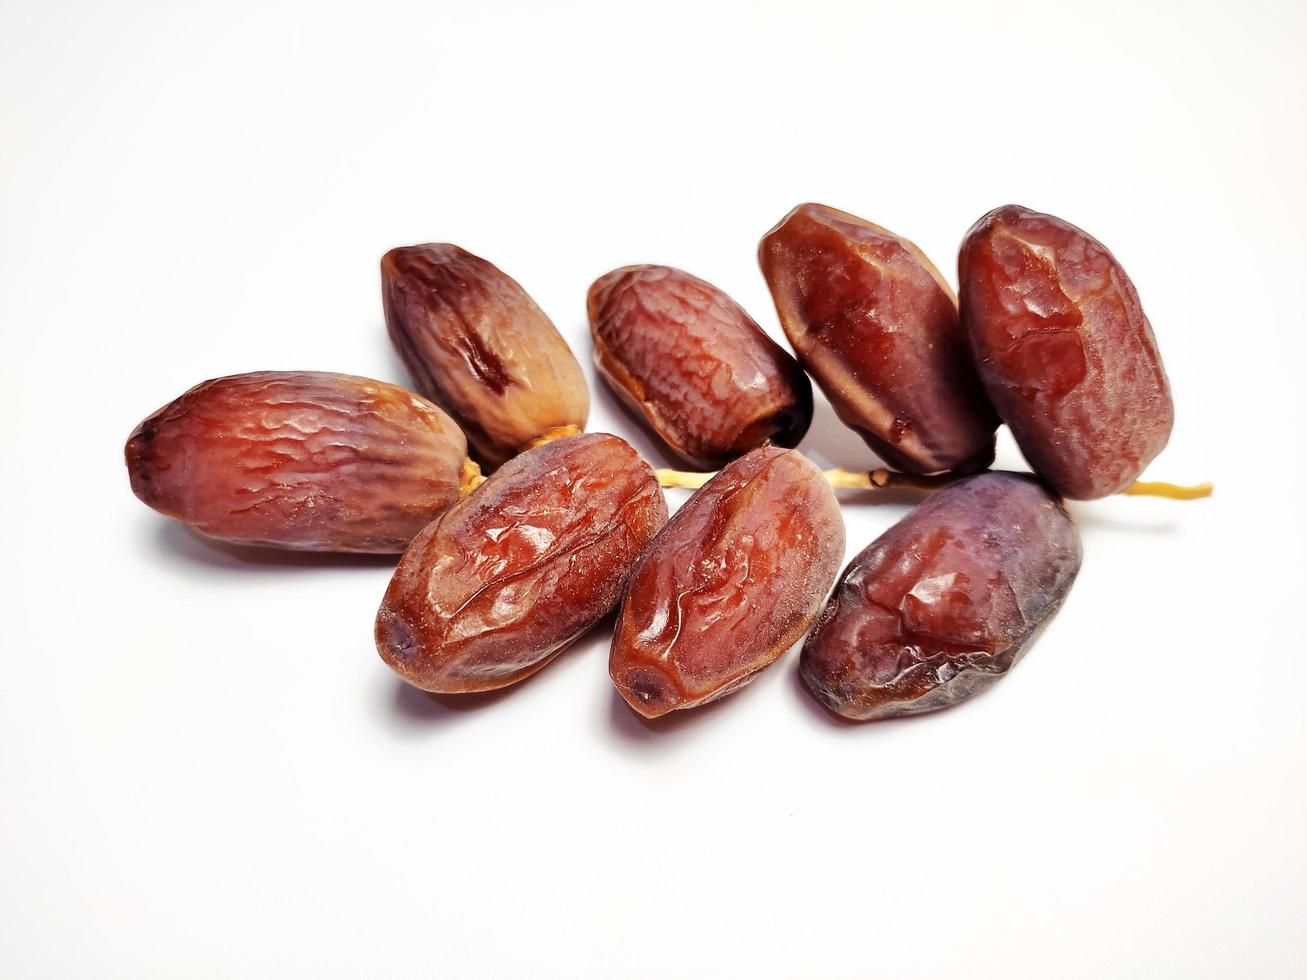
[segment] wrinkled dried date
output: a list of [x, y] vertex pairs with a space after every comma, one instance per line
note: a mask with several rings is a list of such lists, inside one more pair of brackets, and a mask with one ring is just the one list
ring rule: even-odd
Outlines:
[[491, 263], [450, 244], [429, 244], [392, 249], [381, 261], [385, 317], [390, 337], [421, 393], [444, 407], [465, 431], [474, 457], [492, 469], [553, 430], [581, 431], [589, 412], [589, 392], [579, 363], [551, 321], [518, 284]]
[[1166, 444], [1172, 427], [1173, 410], [1169, 387], [1152, 330], [1130, 279], [1110, 252], [1088, 234], [1061, 219], [1009, 204], [982, 217], [966, 236], [959, 255], [962, 317], [988, 397], [1011, 429], [1029, 463], [1063, 496], [1090, 500], [1126, 489]]
[[766, 335], [753, 319], [721, 290], [689, 274], [666, 266], [640, 265], [618, 269], [598, 279], [588, 291], [588, 309], [597, 365], [607, 381], [623, 400], [644, 418], [671, 448], [692, 465], [715, 469], [770, 440], [773, 445], [792, 447], [804, 436], [812, 418], [812, 391], [808, 379], [796, 361]]
[[844, 527], [837, 500], [817, 466], [795, 451], [769, 447], [756, 450], [726, 466], [676, 513], [642, 556], [628, 583], [611, 648], [610, 674], [620, 694], [639, 713], [651, 719], [672, 710], [697, 706], [738, 689], [769, 665], [802, 636], [820, 608], [844, 553]]
[[860, 218], [815, 203], [797, 206], [761, 240], [759, 260], [783, 326], [801, 362], [815, 378], [839, 416], [889, 465], [914, 474], [982, 469], [992, 461], [997, 420], [974, 373], [951, 288], [914, 244]]
[[209, 536], [231, 542], [305, 550], [399, 553], [432, 518], [458, 499], [466, 459], [466, 441], [454, 422], [433, 404], [397, 386], [354, 376], [321, 372], [258, 372], [215, 379], [199, 384], [143, 421], [128, 439], [125, 452], [133, 491], [143, 502]]
[[547, 443], [510, 460], [469, 496], [453, 506], [416, 538], [397, 568], [376, 618], [376, 644], [383, 659], [406, 681], [427, 691], [446, 693], [484, 691], [508, 686], [534, 673], [607, 614], [617, 602], [635, 560], [667, 519], [667, 506], [652, 470], [625, 441], [608, 434], [587, 434]]
[[851, 561], [805, 645], [800, 660], [800, 674], [807, 688], [832, 711], [851, 720], [871, 720], [933, 711], [972, 697], [1004, 675], [1062, 603], [1081, 565], [1079, 534], [1060, 503], [1034, 477], [994, 471], [955, 483], [920, 505]]

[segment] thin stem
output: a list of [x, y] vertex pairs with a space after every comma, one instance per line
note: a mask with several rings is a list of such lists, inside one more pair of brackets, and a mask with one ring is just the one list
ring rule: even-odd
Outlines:
[[[869, 471], [853, 471], [838, 468], [824, 471], [824, 476], [834, 489], [862, 490], [899, 489], [935, 490], [960, 478], [947, 474], [924, 476], [900, 473], [881, 468]], [[1175, 500], [1193, 500], [1212, 496], [1213, 486], [1210, 482], [1189, 486], [1184, 486], [1162, 482], [1135, 482], [1121, 493], [1133, 496], [1152, 496]], [[661, 468], [655, 471], [660, 485], [669, 488], [697, 489], [710, 480], [716, 473], [692, 472]]]
[[1213, 484], [1209, 482], [1186, 486], [1163, 482], [1136, 482], [1121, 492], [1125, 495], [1142, 496], [1151, 496], [1183, 501], [1200, 499], [1210, 497], [1213, 492]]
[[665, 468], [660, 468], [655, 470], [660, 486], [670, 488], [698, 489], [716, 475], [714, 472], [698, 472], [682, 471]]

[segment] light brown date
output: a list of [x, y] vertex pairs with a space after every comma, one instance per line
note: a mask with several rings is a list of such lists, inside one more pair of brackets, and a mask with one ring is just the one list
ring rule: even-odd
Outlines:
[[914, 244], [870, 222], [816, 203], [797, 206], [762, 239], [758, 256], [783, 327], [804, 367], [812, 374], [838, 414], [889, 465], [913, 474], [984, 469], [993, 459], [997, 419], [977, 379], [960, 325], [954, 294], [940, 273]]
[[844, 554], [844, 526], [835, 495], [816, 465], [794, 451], [766, 446], [732, 462], [706, 484], [675, 514], [638, 562], [627, 586], [610, 653], [610, 674], [617, 689], [634, 710], [648, 718], [710, 702], [739, 688], [776, 660], [803, 635], [820, 608]]
[[1033, 476], [992, 471], [955, 483], [921, 504], [851, 561], [808, 639], [800, 659], [800, 675], [807, 688], [830, 710], [850, 720], [882, 719], [937, 710], [972, 697], [1004, 676], [1062, 604], [1082, 564], [1078, 532], [1058, 500]]
[[125, 452], [133, 492], [147, 505], [214, 538], [237, 543], [319, 551], [394, 553], [403, 551], [418, 532], [458, 498], [467, 461], [464, 435], [447, 415], [431, 403], [397, 386], [353, 376], [323, 372], [257, 372], [205, 381], [146, 418], [129, 437]]
[[531, 444], [558, 431], [578, 432], [584, 428], [589, 410], [589, 390], [578, 362], [555, 326], [518, 283], [489, 262], [451, 244], [428, 244], [393, 249], [382, 258], [381, 267], [386, 323], [392, 342], [413, 378], [418, 391], [445, 408], [465, 431], [474, 457], [488, 468], [496, 467]]
[[430, 692], [465, 693], [506, 687], [536, 672], [615, 607], [633, 563], [667, 519], [667, 506], [653, 471], [624, 440], [608, 434], [586, 434], [546, 443], [509, 461], [419, 535], [401, 560], [383, 600], [375, 624], [376, 645], [381, 656], [405, 681]]
[[765, 334], [756, 322], [721, 290], [685, 272], [665, 266], [639, 265], [616, 269], [597, 280], [588, 291], [588, 310], [597, 366], [607, 382], [625, 403], [642, 417], [673, 451], [692, 465], [712, 470], [767, 442], [789, 448], [799, 443], [812, 418], [812, 385], [796, 361]]

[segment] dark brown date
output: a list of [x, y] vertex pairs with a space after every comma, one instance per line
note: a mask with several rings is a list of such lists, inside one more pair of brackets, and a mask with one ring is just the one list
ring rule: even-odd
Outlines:
[[610, 675], [623, 698], [640, 714], [650, 719], [675, 709], [698, 706], [738, 689], [771, 664], [804, 634], [819, 609], [843, 557], [844, 527], [836, 496], [816, 466], [796, 451], [769, 447], [756, 450], [724, 467], [677, 512], [641, 558], [628, 583], [610, 654]]
[[651, 426], [673, 451], [695, 467], [718, 468], [766, 442], [787, 448], [798, 444], [813, 417], [811, 384], [796, 361], [765, 334], [756, 322], [721, 290], [685, 272], [664, 266], [640, 265], [618, 269], [598, 279], [588, 291], [588, 309], [597, 366], [614, 391]]
[[862, 219], [816, 203], [797, 206], [762, 239], [758, 256], [783, 327], [803, 366], [812, 374], [838, 414], [887, 464], [913, 474], [983, 469], [993, 460], [996, 418], [975, 375], [959, 323], [956, 302], [946, 280], [914, 244]]
[[314, 551], [398, 553], [438, 514], [459, 498], [461, 480], [468, 463], [464, 435], [447, 415], [431, 403], [397, 386], [353, 376], [321, 372], [258, 372], [215, 379], [199, 384], [143, 421], [130, 436], [125, 451], [132, 489], [145, 504], [212, 537], [230, 542]]
[[407, 682], [430, 692], [461, 693], [503, 688], [536, 672], [615, 607], [634, 561], [667, 520], [667, 506], [652, 470], [625, 441], [608, 434], [586, 434], [546, 443], [509, 461], [417, 537], [398, 566], [378, 613], [375, 634], [379, 655]]
[[390, 337], [420, 392], [444, 407], [465, 431], [474, 457], [488, 468], [496, 467], [529, 445], [559, 432], [579, 432], [584, 428], [589, 410], [589, 390], [578, 362], [555, 326], [518, 283], [487, 261], [450, 244], [431, 244], [392, 249], [381, 261], [385, 316]]
[[1084, 231], [1058, 218], [1010, 204], [984, 215], [964, 238], [959, 259], [962, 317], [988, 397], [1012, 431], [1030, 465], [1066, 498], [1092, 499], [1119, 492], [1131, 484], [1166, 444], [1174, 421], [1171, 394], [1155, 339], [1130, 278], [1108, 250]]
[[1060, 502], [1034, 477], [993, 471], [952, 484], [922, 504], [865, 549], [849, 564], [802, 651], [799, 674], [807, 687], [830, 711], [852, 720], [882, 719], [937, 710], [969, 698], [989, 687], [1009, 670], [1060, 606], [1080, 569], [1081, 547], [1077, 531]]

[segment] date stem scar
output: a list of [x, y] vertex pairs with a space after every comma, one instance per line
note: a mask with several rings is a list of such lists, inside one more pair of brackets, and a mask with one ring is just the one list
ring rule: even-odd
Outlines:
[[[835, 490], [915, 489], [920, 490], [932, 490], [944, 487], [958, 478], [947, 474], [924, 476], [894, 472], [883, 468], [869, 471], [853, 471], [838, 468], [825, 471], [823, 475]], [[1135, 482], [1121, 493], [1131, 496], [1150, 496], [1182, 501], [1201, 499], [1212, 496], [1213, 484], [1209, 482], [1186, 486], [1165, 482]], [[660, 484], [664, 488], [699, 489], [716, 474], [709, 472], [691, 472], [660, 468], [655, 471]]]
[[465, 458], [460, 475], [460, 496], [466, 496], [487, 480], [477, 463], [469, 458]]
[[[465, 497], [486, 481], [487, 477], [483, 474], [478, 464], [470, 458], [465, 458], [460, 476], [460, 496]], [[583, 431], [579, 425], [567, 425], [552, 428], [540, 436], [527, 443], [520, 451], [524, 452], [554, 440], [579, 434]]]

